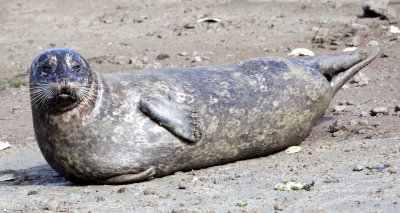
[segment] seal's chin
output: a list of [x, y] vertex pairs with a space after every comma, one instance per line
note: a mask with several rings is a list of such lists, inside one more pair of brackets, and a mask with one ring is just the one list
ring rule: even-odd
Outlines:
[[55, 96], [51, 104], [53, 109], [57, 109], [57, 111], [66, 111], [72, 109], [79, 104], [79, 99], [73, 95], [66, 93], [62, 93]]

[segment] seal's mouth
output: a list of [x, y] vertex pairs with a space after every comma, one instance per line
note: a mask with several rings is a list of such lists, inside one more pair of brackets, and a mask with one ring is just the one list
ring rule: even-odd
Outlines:
[[78, 99], [73, 96], [74, 95], [69, 94], [64, 93], [56, 95], [56, 99], [59, 99], [65, 101], [73, 100], [77, 100]]
[[51, 105], [60, 111], [65, 111], [73, 108], [78, 104], [79, 100], [75, 95], [68, 93], [62, 93], [55, 95]]

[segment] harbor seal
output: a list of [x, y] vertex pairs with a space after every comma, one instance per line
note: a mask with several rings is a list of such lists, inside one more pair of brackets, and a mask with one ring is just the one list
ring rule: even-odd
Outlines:
[[359, 51], [343, 55], [299, 59], [293, 58], [259, 58], [221, 66], [198, 68], [149, 70], [103, 74], [94, 71], [80, 54], [70, 49], [52, 49], [40, 53], [32, 62], [30, 74], [30, 92], [34, 129], [38, 144], [43, 155], [52, 168], [67, 179], [77, 183], [115, 184], [136, 182], [167, 175], [175, 172], [202, 168], [267, 155], [300, 143], [304, 139], [318, 119], [322, 117], [335, 93], [353, 76], [377, 56], [379, 49]]

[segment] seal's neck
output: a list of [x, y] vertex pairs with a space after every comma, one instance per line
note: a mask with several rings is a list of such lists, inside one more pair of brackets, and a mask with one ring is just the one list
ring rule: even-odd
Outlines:
[[93, 79], [95, 82], [92, 89], [96, 91], [95, 96], [95, 101], [92, 102], [90, 106], [91, 111], [87, 110], [88, 114], [89, 112], [93, 116], [100, 113], [102, 109], [102, 108], [106, 108], [103, 106], [110, 104], [112, 104], [104, 98], [105, 85], [103, 77], [101, 74], [94, 71], [93, 72]]
[[77, 113], [82, 116], [89, 115], [95, 107], [97, 102], [98, 102], [99, 90], [100, 81], [101, 77], [100, 74], [96, 73], [95, 71], [91, 71], [90, 78], [89, 87], [85, 87], [82, 91], [83, 94], [81, 99], [78, 105], [73, 108], [72, 110], [64, 112], [62, 113], [70, 113], [75, 114]]

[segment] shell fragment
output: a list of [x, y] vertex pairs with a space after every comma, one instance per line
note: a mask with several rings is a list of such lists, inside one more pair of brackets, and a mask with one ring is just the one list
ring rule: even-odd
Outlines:
[[314, 56], [315, 54], [310, 50], [303, 48], [299, 48], [295, 49], [287, 55], [290, 56]]

